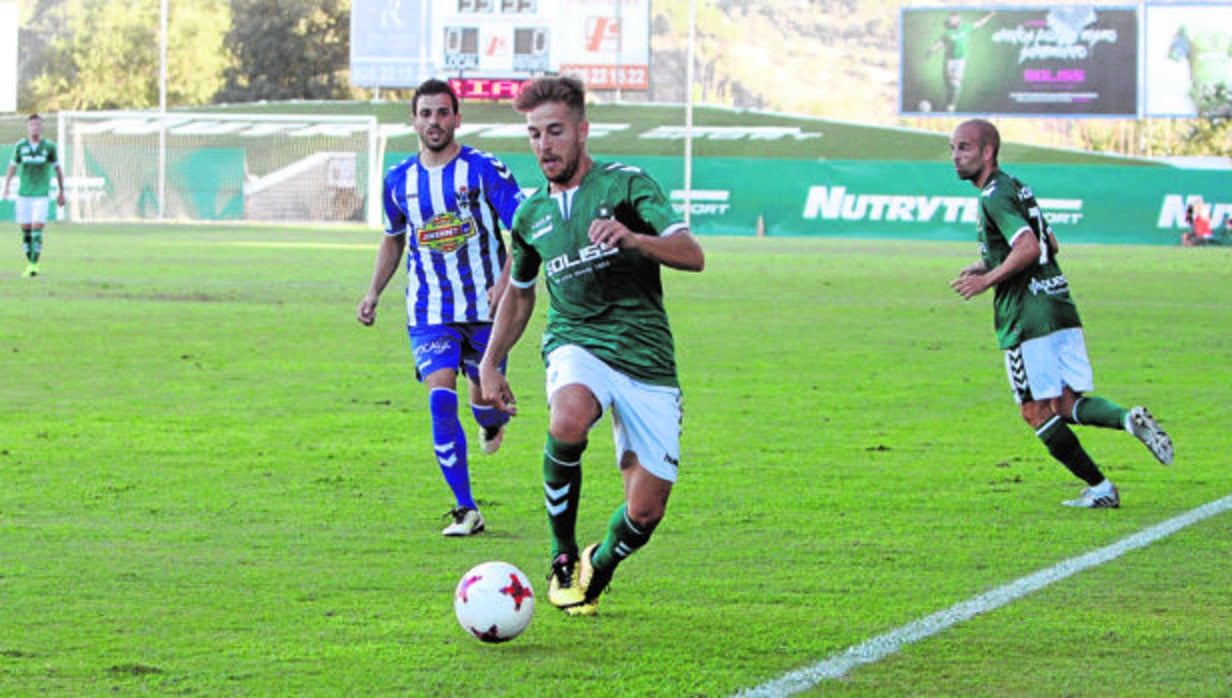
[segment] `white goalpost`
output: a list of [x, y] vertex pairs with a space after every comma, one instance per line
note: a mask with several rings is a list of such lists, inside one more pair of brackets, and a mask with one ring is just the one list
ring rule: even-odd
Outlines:
[[375, 116], [349, 116], [128, 112], [124, 111], [70, 112], [59, 113], [59, 136], [66, 176], [69, 218], [80, 221], [159, 220], [197, 221], [352, 222], [381, 226], [381, 146], [379, 126]]

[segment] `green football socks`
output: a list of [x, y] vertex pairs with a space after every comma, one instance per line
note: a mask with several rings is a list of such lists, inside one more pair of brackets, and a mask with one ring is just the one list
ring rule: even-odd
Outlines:
[[1129, 410], [1098, 396], [1085, 396], [1078, 399], [1074, 405], [1072, 417], [1073, 422], [1080, 425], [1089, 425], [1112, 429], [1124, 429], [1125, 420]]
[[654, 530], [653, 526], [648, 530], [638, 528], [629, 519], [627, 513], [627, 505], [623, 504], [614, 512], [609, 521], [608, 532], [604, 540], [594, 553], [592, 560], [597, 572], [604, 570], [613, 570], [621, 561], [646, 544]]
[[574, 444], [559, 441], [549, 434], [546, 443], [543, 469], [545, 501], [552, 538], [552, 558], [565, 554], [576, 557], [578, 553], [576, 526], [582, 481], [581, 457], [587, 445], [586, 441]]
[[1060, 416], [1055, 415], [1036, 430], [1036, 434], [1048, 449], [1049, 453], [1077, 477], [1093, 487], [1105, 479], [1098, 467], [1085, 451], [1074, 433]]
[[37, 264], [41, 255], [42, 237], [42, 230], [36, 230], [26, 231], [22, 230], [23, 242], [23, 248], [28, 262], [32, 264]]

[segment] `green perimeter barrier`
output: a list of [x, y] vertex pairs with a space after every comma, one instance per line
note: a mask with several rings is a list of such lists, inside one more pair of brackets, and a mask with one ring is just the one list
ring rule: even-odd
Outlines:
[[[970, 183], [959, 180], [949, 162], [831, 161], [770, 160], [733, 158], [695, 158], [690, 206], [692, 227], [697, 234], [882, 238], [934, 240], [975, 240], [978, 192]], [[1232, 171], [1072, 165], [1004, 164], [1005, 169], [1031, 187], [1057, 234], [1066, 241], [1089, 243], [1179, 244], [1181, 232], [1186, 229], [1185, 207], [1191, 197], [1200, 196], [1212, 206], [1211, 217], [1216, 225], [1232, 216]], [[680, 158], [647, 156], [614, 158], [596, 154], [598, 160], [616, 160], [645, 169], [660, 182], [680, 211], [684, 209], [683, 172]], [[531, 154], [498, 154], [526, 189], [540, 186], [544, 181]], [[408, 157], [410, 153], [387, 153], [386, 168]]]

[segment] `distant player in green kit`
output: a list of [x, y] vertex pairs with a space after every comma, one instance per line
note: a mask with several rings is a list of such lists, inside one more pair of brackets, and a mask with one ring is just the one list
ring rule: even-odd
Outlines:
[[1056, 459], [1088, 485], [1078, 499], [1063, 502], [1070, 507], [1119, 508], [1119, 492], [1084, 450], [1069, 425], [1085, 425], [1124, 430], [1138, 438], [1163, 465], [1173, 461], [1173, 442], [1144, 406], [1127, 409], [1098, 396], [1084, 395], [1093, 389], [1093, 378], [1080, 319], [1065, 277], [1055, 259], [1059, 247], [1030, 188], [998, 167], [1000, 136], [994, 125], [984, 120], [970, 120], [959, 125], [951, 137], [952, 158], [957, 175], [980, 189], [978, 228], [982, 259], [964, 268], [950, 286], [966, 300], [994, 288], [994, 318], [999, 347], [1004, 350], [1009, 380], [1023, 417]]
[[43, 230], [48, 218], [50, 182], [53, 171], [58, 183], [57, 205], [63, 207], [65, 203], [63, 175], [55, 143], [42, 137], [42, 118], [37, 114], [31, 114], [27, 120], [27, 137], [17, 143], [5, 177], [1, 198], [8, 199], [11, 181], [20, 167], [21, 174], [16, 203], [16, 220], [22, 232], [23, 246], [27, 260], [27, 265], [24, 275], [30, 277], [38, 275], [42, 244]]
[[930, 57], [938, 51], [944, 49], [944, 79], [947, 89], [947, 99], [946, 110], [952, 112], [956, 110], [965, 74], [968, 44], [971, 35], [991, 19], [996, 12], [991, 12], [975, 22], [963, 22], [958, 12], [952, 12], [948, 17], [941, 35], [928, 50], [926, 57]]
[[[542, 343], [550, 417], [544, 460], [544, 486], [552, 540], [548, 601], [572, 615], [593, 615], [617, 565], [647, 542], [662, 518], [677, 475], [682, 411], [672, 335], [663, 303], [660, 266], [701, 272], [705, 253], [655, 181], [639, 168], [608, 162], [596, 162], [587, 152], [588, 125], [583, 84], [571, 77], [544, 77], [527, 84], [514, 103], [526, 117], [531, 148], [548, 183], [520, 205], [514, 217], [511, 244], [513, 259], [510, 285], [499, 304], [489, 344], [479, 368], [485, 400], [512, 413], [516, 400], [498, 367], [525, 329], [535, 306], [535, 288], [542, 271], [550, 302]], [[590, 429], [610, 408], [617, 463], [624, 481], [625, 502], [612, 514], [605, 539], [580, 551], [575, 530], [582, 482], [581, 461]]]

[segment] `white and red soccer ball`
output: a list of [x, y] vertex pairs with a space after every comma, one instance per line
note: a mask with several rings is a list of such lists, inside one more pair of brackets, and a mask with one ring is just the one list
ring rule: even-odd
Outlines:
[[513, 639], [526, 629], [533, 616], [535, 599], [532, 587], [526, 575], [514, 565], [499, 561], [489, 561], [477, 565], [463, 575], [456, 588], [454, 605], [457, 620], [467, 632], [485, 643], [499, 643]]

